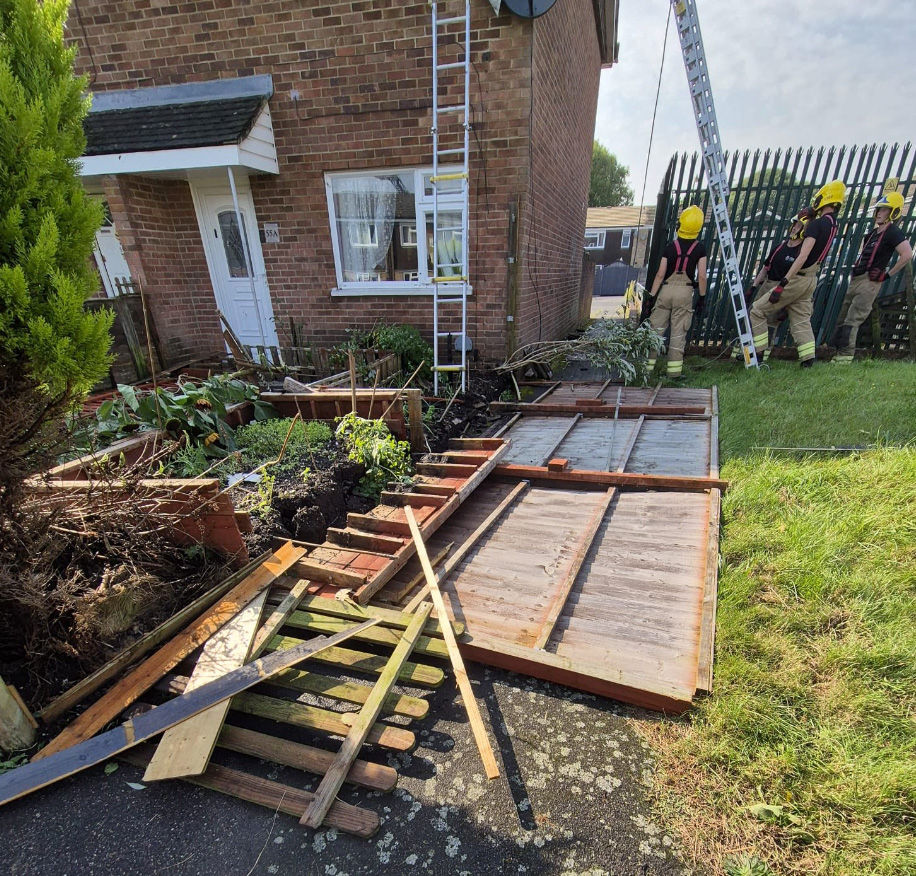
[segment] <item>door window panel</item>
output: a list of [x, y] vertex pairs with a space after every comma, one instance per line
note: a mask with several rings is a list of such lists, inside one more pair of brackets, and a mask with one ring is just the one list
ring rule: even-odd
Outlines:
[[249, 274], [236, 212], [227, 210], [219, 213], [218, 218], [221, 238], [230, 277], [234, 279], [239, 278], [247, 278]]

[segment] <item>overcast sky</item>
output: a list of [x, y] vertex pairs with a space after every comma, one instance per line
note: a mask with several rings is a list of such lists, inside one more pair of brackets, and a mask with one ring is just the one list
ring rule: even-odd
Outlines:
[[[698, 0], [700, 21], [723, 146], [730, 149], [857, 144], [916, 140], [916, 114], [913, 110], [910, 64], [916, 32], [916, 3], [904, 0], [770, 0], [760, 3], [737, 3], [732, 0]], [[620, 0], [619, 31], [619, 64], [602, 72], [595, 137], [630, 168], [630, 181], [638, 205], [642, 187], [669, 0]], [[664, 171], [673, 152], [697, 150], [698, 142], [677, 33], [671, 20], [645, 199], [653, 205]]]

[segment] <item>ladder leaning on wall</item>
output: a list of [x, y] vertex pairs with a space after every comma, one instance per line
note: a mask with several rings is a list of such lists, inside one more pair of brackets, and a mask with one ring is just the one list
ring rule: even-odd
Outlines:
[[[440, 8], [448, 5], [444, 2], [430, 2], [432, 19], [432, 113], [433, 171], [430, 179], [433, 198], [432, 268], [434, 349], [434, 394], [438, 394], [440, 374], [460, 373], [462, 392], [466, 391], [468, 342], [467, 323], [467, 300], [469, 292], [468, 223], [469, 207], [470, 59], [470, 0], [465, 0], [463, 14], [440, 17]], [[463, 82], [463, 100], [458, 100], [450, 93], [446, 103], [440, 104], [441, 76], [445, 75], [450, 83]], [[456, 181], [461, 185], [460, 198], [450, 197], [440, 214], [440, 187], [454, 191]], [[446, 133], [440, 130], [440, 121], [455, 116], [460, 118], [460, 132], [453, 124]], [[442, 49], [456, 46], [460, 56], [454, 60]], [[452, 350], [460, 354], [460, 364], [452, 363]], [[460, 224], [455, 224], [454, 216], [460, 211]], [[463, 25], [463, 43], [459, 31], [456, 25]], [[439, 172], [443, 164], [448, 172]], [[443, 363], [443, 346], [447, 354]]]
[[711, 201], [713, 216], [724, 264], [729, 293], [738, 331], [738, 337], [746, 368], [759, 366], [749, 316], [746, 305], [737, 254], [728, 213], [728, 188], [723, 155], [695, 0], [671, 0], [688, 80]]

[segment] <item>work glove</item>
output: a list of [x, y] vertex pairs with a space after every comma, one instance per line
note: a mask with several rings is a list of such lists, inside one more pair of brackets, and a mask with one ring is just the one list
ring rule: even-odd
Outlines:
[[746, 304], [749, 305], [752, 303], [760, 287], [756, 285], [752, 285], [746, 289], [744, 295]]
[[883, 269], [873, 268], [868, 273], [869, 279], [874, 282], [882, 283], [890, 276]]
[[785, 280], [782, 280], [771, 292], [767, 301], [772, 304], [778, 304], [781, 298], [781, 296], [784, 290]]
[[701, 315], [704, 311], [706, 299], [705, 295], [699, 295], [695, 304], [694, 310], [697, 315]]
[[789, 314], [788, 309], [784, 307], [778, 311], [775, 315], [776, 320], [781, 323], [787, 319]]

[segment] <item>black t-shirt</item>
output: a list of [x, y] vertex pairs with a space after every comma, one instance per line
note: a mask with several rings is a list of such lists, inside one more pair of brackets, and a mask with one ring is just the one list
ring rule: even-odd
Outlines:
[[772, 250], [765, 262], [768, 279], [778, 281], [784, 278], [787, 272], [798, 256], [800, 249], [800, 242], [798, 246], [790, 246], [784, 241]]
[[884, 270], [889, 262], [897, 246], [906, 239], [904, 233], [895, 224], [890, 224], [882, 231], [875, 227], [865, 240], [861, 253], [853, 268], [853, 274], [858, 276], [872, 269]]
[[[686, 269], [682, 271], [692, 283], [696, 284], [696, 269], [698, 261], [706, 256], [706, 251], [702, 242], [679, 238], [667, 245], [663, 254], [667, 261], [666, 266], [665, 280], [669, 279], [675, 272], [676, 267], [679, 261], [683, 261], [686, 255]], [[680, 257], [678, 253], [678, 245], [680, 249]]]
[[836, 235], [837, 221], [834, 214], [828, 213], [816, 219], [810, 220], [806, 225], [803, 237], [803, 241], [809, 238], [815, 238], [815, 244], [802, 268], [802, 270], [824, 260]]

